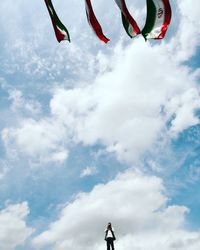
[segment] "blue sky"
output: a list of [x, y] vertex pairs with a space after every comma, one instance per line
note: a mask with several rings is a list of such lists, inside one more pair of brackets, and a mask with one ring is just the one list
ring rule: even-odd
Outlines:
[[[4, 250], [62, 250], [70, 248], [76, 250], [105, 248], [103, 240], [104, 227], [108, 221], [112, 221], [116, 229], [117, 238], [116, 249], [122, 249], [132, 247], [136, 249], [187, 250], [198, 250], [200, 245], [200, 221], [199, 217], [200, 201], [198, 192], [200, 183], [200, 134], [199, 41], [200, 37], [199, 26], [200, 2], [195, 0], [191, 6], [190, 0], [172, 1], [173, 19], [164, 41], [149, 41], [145, 43], [142, 37], [129, 39], [122, 27], [119, 12], [113, 0], [106, 4], [104, 0], [94, 1], [94, 7], [105, 34], [112, 40], [105, 46], [95, 36], [87, 23], [84, 7], [84, 1], [53, 1], [57, 12], [69, 30], [72, 42], [57, 43], [45, 5], [43, 1], [31, 2], [4, 0], [0, 11], [0, 26], [1, 30], [0, 51], [0, 192], [0, 248]], [[141, 27], [145, 20], [145, 1], [126, 1]]]

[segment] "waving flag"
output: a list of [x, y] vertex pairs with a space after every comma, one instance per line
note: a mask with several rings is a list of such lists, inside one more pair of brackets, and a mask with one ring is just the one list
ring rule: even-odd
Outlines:
[[136, 22], [131, 15], [128, 10], [126, 5], [125, 0], [115, 0], [115, 1], [120, 9], [121, 11], [123, 25], [128, 35], [132, 38], [140, 34], [140, 29], [137, 24]]
[[90, 0], [85, 0], [86, 12], [88, 21], [95, 33], [97, 35], [99, 39], [105, 43], [106, 43], [110, 40], [104, 36], [106, 35], [104, 35], [101, 27], [94, 13], [91, 2]]
[[52, 3], [51, 0], [45, 0], [46, 5], [52, 22], [56, 37], [59, 43], [60, 42], [63, 40], [67, 40], [70, 41], [70, 37], [68, 31], [64, 25], [62, 23], [58, 17], [56, 13]]
[[145, 39], [163, 39], [170, 23], [171, 19], [171, 9], [170, 5], [169, 0], [147, 0], [147, 17], [145, 27], [143, 28], [142, 33]]

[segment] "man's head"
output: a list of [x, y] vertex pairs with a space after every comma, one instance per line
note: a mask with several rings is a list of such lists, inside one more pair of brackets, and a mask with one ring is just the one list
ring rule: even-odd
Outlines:
[[107, 226], [107, 228], [112, 228], [111, 222], [109, 222]]

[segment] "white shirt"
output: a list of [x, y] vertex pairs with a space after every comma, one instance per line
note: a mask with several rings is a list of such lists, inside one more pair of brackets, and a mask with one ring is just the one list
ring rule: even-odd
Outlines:
[[[111, 230], [109, 228], [106, 238], [113, 238], [113, 236]], [[112, 228], [113, 233], [114, 232], [114, 228]], [[107, 227], [105, 230], [106, 233], [107, 229]]]

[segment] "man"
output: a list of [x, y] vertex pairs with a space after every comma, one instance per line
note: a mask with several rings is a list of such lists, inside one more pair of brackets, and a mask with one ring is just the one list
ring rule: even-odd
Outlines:
[[106, 229], [105, 230], [105, 239], [107, 243], [107, 250], [110, 250], [110, 246], [112, 250], [114, 250], [114, 240], [116, 240], [114, 232], [114, 228], [112, 226], [110, 222], [109, 222]]

